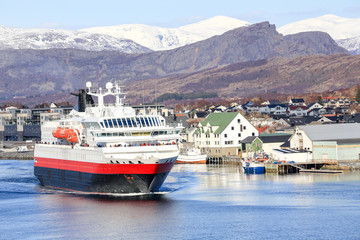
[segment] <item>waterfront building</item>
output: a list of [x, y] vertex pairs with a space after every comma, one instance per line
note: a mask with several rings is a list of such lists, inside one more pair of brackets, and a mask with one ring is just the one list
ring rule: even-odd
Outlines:
[[41, 134], [41, 125], [45, 122], [51, 120], [57, 119], [64, 115], [67, 115], [73, 108], [72, 106], [66, 107], [58, 107], [52, 104], [51, 107], [45, 108], [41, 108], [19, 109], [12, 107], [5, 109], [6, 110], [0, 113], [0, 141], [15, 141], [36, 140], [40, 140]]
[[287, 142], [292, 135], [293, 134], [285, 133], [269, 133], [267, 134], [260, 134], [259, 137], [262, 142], [262, 148], [264, 153], [269, 154], [274, 150], [272, 149], [281, 149], [283, 145]]
[[330, 124], [314, 125], [300, 126], [296, 127], [295, 132], [290, 139], [290, 147], [298, 150], [311, 152], [313, 161], [349, 161], [360, 160], [360, 124], [356, 123], [344, 123], [342, 124]]
[[223, 113], [212, 113], [207, 116], [205, 120], [200, 123], [194, 134], [194, 139], [195, 147], [201, 148], [202, 152], [208, 154], [208, 156], [237, 156], [241, 155], [242, 149], [242, 141], [249, 136], [259, 136], [258, 130], [240, 113], [236, 112], [225, 112]]

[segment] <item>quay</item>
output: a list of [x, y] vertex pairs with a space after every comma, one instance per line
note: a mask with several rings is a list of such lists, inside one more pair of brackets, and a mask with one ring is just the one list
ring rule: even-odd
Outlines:
[[322, 173], [341, 173], [342, 171], [335, 170], [321, 169], [323, 166], [328, 165], [337, 165], [337, 163], [333, 162], [321, 162], [323, 163], [307, 162], [291, 163], [283, 162], [279, 163], [277, 162], [273, 162], [271, 163], [265, 163], [265, 171], [268, 172], [275, 172], [281, 174], [297, 173], [301, 172]]
[[[0, 159], [7, 159], [28, 160], [32, 160], [34, 157], [34, 142], [18, 141], [11, 141], [1, 142], [0, 140]], [[18, 151], [18, 147], [25, 147], [27, 151]]]
[[[275, 162], [271, 162], [265, 163], [265, 172], [269, 173], [288, 174], [304, 172], [313, 173], [343, 173], [338, 168], [342, 169], [345, 167], [339, 167], [339, 163], [331, 161], [317, 162], [279, 162], [273, 161]], [[207, 164], [232, 164], [241, 165], [241, 158], [236, 156], [226, 156], [220, 157], [208, 156], [207, 160]]]

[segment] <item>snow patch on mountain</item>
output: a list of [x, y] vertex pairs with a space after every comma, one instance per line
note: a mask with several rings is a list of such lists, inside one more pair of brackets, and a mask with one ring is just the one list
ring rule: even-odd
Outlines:
[[133, 40], [141, 45], [156, 51], [161, 50], [167, 50], [176, 48], [199, 41], [206, 39], [215, 35], [220, 35], [229, 30], [248, 25], [250, 23], [233, 18], [221, 16], [217, 16], [212, 18], [192, 24], [183, 26], [178, 28], [164, 28], [153, 26], [138, 24], [125, 24], [116, 26], [102, 27], [97, 27], [82, 29], [80, 30], [85, 32], [102, 34], [112, 36], [118, 38], [124, 38]]
[[321, 31], [326, 32], [342, 47], [354, 54], [360, 54], [360, 18], [344, 18], [334, 15], [325, 15], [315, 18], [307, 19], [285, 25], [279, 28], [277, 31], [285, 35], [299, 33], [299, 32], [316, 31]]
[[353, 54], [360, 54], [360, 36], [356, 36], [358, 37], [352, 37], [352, 38], [336, 40], [337, 44], [342, 47], [346, 49]]
[[351, 38], [356, 36], [360, 36], [360, 18], [345, 18], [339, 17], [335, 15], [326, 15], [315, 18], [312, 18], [288, 24], [279, 28], [278, 31], [285, 35], [309, 31], [321, 31], [329, 33], [333, 39], [337, 40], [340, 39], [344, 39]]
[[8, 28], [0, 25], [0, 50], [7, 49], [41, 49], [64, 48], [69, 48], [93, 51], [118, 51], [129, 54], [150, 52], [151, 50], [132, 41], [133, 40], [117, 38], [111, 36], [91, 33], [86, 32], [65, 30], [41, 29]]
[[178, 29], [182, 30], [193, 33], [194, 34], [202, 36], [204, 39], [209, 38], [216, 35], [220, 35], [227, 31], [240, 27], [247, 26], [251, 24], [248, 22], [233, 18], [224, 16], [216, 16], [196, 23], [183, 26]]

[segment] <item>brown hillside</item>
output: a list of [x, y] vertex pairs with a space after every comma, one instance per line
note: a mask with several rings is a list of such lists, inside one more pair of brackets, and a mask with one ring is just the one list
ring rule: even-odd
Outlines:
[[131, 83], [127, 88], [130, 95], [140, 100], [145, 95], [148, 100], [152, 100], [157, 96], [166, 93], [216, 92], [223, 97], [251, 97], [269, 93], [278, 94], [294, 95], [308, 93], [318, 93], [352, 87], [360, 83], [360, 56], [346, 55], [318, 55], [314, 56], [304, 56], [292, 58], [276, 58], [269, 60], [263, 60], [234, 64], [221, 68], [215, 68], [210, 70], [206, 70], [192, 74], [180, 75], [165, 78], [139, 81]]

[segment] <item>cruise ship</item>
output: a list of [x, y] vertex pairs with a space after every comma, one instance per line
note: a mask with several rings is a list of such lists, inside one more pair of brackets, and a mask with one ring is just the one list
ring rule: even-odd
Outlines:
[[[158, 191], [172, 168], [179, 154], [179, 145], [181, 126], [171, 126], [167, 125], [164, 118], [158, 114], [141, 114], [131, 107], [125, 104], [125, 94], [122, 87], [117, 84], [107, 83], [105, 89], [100, 88], [93, 90], [91, 82], [86, 82], [86, 89], [81, 89], [77, 95], [78, 103], [65, 119], [46, 122], [42, 127], [42, 140], [35, 145], [34, 158], [34, 174], [39, 180], [41, 185], [59, 189], [89, 193], [153, 193]], [[114, 103], [104, 104], [104, 97], [114, 99]], [[94, 103], [93, 97], [97, 97], [97, 104]]]

